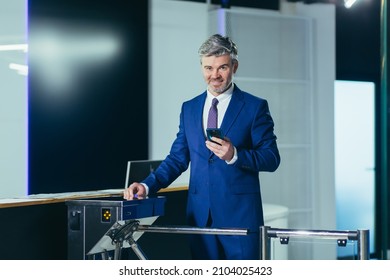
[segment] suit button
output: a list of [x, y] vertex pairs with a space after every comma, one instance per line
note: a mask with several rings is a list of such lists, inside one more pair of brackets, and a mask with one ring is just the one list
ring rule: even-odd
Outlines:
[[213, 163], [215, 161], [212, 159], [207, 160], [210, 162], [208, 163]]

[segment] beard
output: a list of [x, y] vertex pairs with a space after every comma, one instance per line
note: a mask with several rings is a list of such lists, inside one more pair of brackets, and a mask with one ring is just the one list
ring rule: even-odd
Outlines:
[[216, 93], [220, 94], [226, 91], [231, 87], [232, 83], [231, 80], [229, 83], [225, 84], [222, 85], [222, 87], [216, 88], [210, 85], [211, 86], [209, 86], [212, 91]]

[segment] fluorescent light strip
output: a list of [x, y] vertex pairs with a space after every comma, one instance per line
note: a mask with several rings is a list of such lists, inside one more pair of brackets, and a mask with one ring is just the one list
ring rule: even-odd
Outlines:
[[10, 63], [9, 66], [10, 69], [13, 70], [17, 71], [20, 75], [22, 75], [27, 76], [28, 74], [28, 67], [27, 65], [23, 65], [14, 63]]
[[10, 45], [0, 45], [0, 51], [20, 51], [27, 52], [28, 50], [28, 44], [12, 44]]

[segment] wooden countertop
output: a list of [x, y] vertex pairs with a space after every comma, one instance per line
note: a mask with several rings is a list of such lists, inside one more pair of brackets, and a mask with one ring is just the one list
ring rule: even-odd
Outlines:
[[[71, 200], [88, 199], [93, 198], [122, 196], [123, 192], [123, 188], [118, 189], [111, 189], [91, 191], [73, 192], [64, 193], [42, 194], [30, 195], [25, 197], [0, 199], [0, 208], [6, 208], [27, 206], [36, 205], [56, 203], [65, 202]], [[163, 193], [168, 192], [189, 190], [187, 186], [171, 186], [161, 190], [157, 193]]]

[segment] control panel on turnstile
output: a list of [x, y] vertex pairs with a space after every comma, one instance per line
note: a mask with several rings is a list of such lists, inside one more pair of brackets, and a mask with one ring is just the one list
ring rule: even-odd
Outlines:
[[151, 224], [160, 216], [164, 215], [164, 209], [166, 198], [162, 196], [127, 201], [117, 197], [94, 199], [75, 200], [67, 202], [68, 210], [68, 259], [93, 259], [97, 256], [102, 259], [107, 258], [120, 258], [119, 253], [122, 248], [133, 246], [133, 250], [140, 252], [136, 247], [136, 240], [143, 234], [136, 231], [140, 220], [144, 224]]

